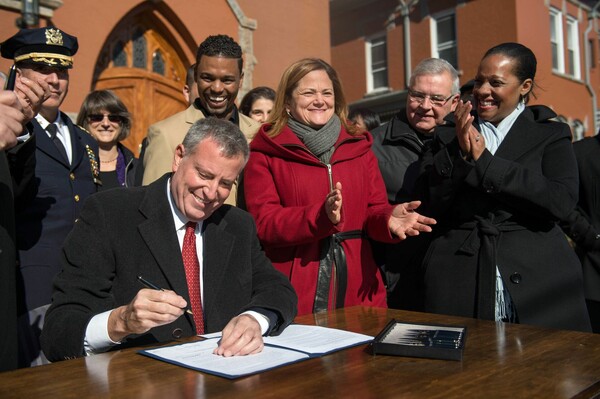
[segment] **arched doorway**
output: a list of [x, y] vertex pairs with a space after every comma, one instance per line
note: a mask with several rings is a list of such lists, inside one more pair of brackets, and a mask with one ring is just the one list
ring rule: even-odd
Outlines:
[[156, 10], [141, 9], [124, 17], [107, 38], [99, 57], [94, 74], [93, 85], [94, 89], [109, 89], [114, 91], [126, 105], [133, 118], [131, 134], [123, 143], [137, 156], [139, 155], [139, 146], [146, 134], [149, 126], [155, 122], [166, 118], [186, 108], [187, 104], [182, 94], [186, 71], [189, 65], [184, 52], [160, 19], [156, 15]]

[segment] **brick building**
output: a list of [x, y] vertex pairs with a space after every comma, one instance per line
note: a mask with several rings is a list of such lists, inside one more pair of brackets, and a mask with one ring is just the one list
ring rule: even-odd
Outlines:
[[[112, 88], [123, 100], [134, 117], [132, 134], [124, 144], [135, 151], [150, 125], [187, 107], [181, 92], [187, 68], [194, 63], [197, 46], [209, 35], [222, 33], [230, 35], [240, 43], [244, 52], [244, 79], [238, 100], [252, 87], [265, 85], [276, 88], [283, 70], [294, 61], [305, 56], [316, 56], [330, 61], [329, 9], [327, 0], [282, 1], [278, 0], [102, 0], [0, 0], [0, 42], [17, 32], [16, 20], [22, 17], [28, 5], [39, 18], [38, 27], [53, 25], [78, 37], [80, 48], [75, 57], [75, 65], [70, 74], [70, 92], [61, 109], [71, 114], [77, 113], [84, 98], [91, 89]], [[0, 58], [0, 70], [7, 71], [12, 63]]]
[[473, 78], [484, 51], [497, 44], [510, 41], [519, 42], [531, 48], [537, 56], [538, 66], [536, 80], [539, 86], [536, 99], [531, 102], [549, 106], [558, 114], [560, 119], [570, 124], [575, 139], [596, 134], [600, 128], [598, 96], [600, 92], [599, 54], [600, 20], [599, 16], [600, 1], [552, 0], [330, 0], [332, 50], [332, 64], [340, 73], [351, 107], [361, 106], [377, 111], [385, 121], [404, 108], [407, 84], [411, 69], [421, 60], [428, 57], [441, 57], [452, 63], [460, 73], [461, 85]]

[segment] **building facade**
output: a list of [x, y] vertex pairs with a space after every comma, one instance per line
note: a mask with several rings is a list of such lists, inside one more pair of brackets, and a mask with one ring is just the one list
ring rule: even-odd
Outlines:
[[533, 49], [538, 61], [536, 98], [532, 98], [531, 104], [543, 104], [549, 106], [559, 115], [559, 119], [569, 123], [575, 140], [596, 134], [600, 128], [598, 95], [600, 94], [599, 53], [600, 22], [598, 16], [600, 1], [554, 0], [330, 0], [332, 50], [332, 63], [341, 75], [352, 107], [366, 107], [378, 112], [385, 121], [404, 108], [407, 85], [411, 70], [420, 60], [430, 57], [445, 58], [459, 70], [461, 85], [474, 78], [480, 59], [488, 48], [503, 42], [519, 42]]
[[[132, 135], [123, 143], [137, 154], [138, 145], [145, 136], [149, 125], [187, 107], [182, 92], [187, 68], [195, 62], [197, 46], [209, 35], [224, 34], [232, 36], [242, 47], [244, 54], [244, 80], [237, 101], [254, 86], [264, 85], [276, 88], [284, 68], [301, 57], [313, 56], [330, 61], [329, 9], [327, 0], [282, 1], [278, 0], [103, 0], [0, 0], [0, 42], [17, 32], [16, 20], [23, 17], [25, 7], [38, 2], [35, 12], [39, 17], [38, 27], [55, 26], [79, 38], [79, 50], [75, 57], [75, 64], [70, 73], [70, 91], [61, 109], [70, 114], [76, 114], [85, 96], [93, 89], [113, 89], [124, 102], [133, 116]], [[0, 70], [9, 71], [10, 60], [0, 59]]]

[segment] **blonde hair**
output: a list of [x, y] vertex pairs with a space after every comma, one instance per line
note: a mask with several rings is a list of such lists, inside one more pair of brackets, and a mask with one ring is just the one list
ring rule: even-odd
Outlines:
[[295, 62], [287, 68], [283, 74], [277, 90], [274, 107], [266, 123], [273, 124], [267, 133], [269, 137], [274, 137], [281, 133], [283, 129], [287, 124], [289, 117], [286, 109], [286, 105], [291, 99], [293, 92], [297, 87], [301, 79], [311, 72], [319, 70], [325, 71], [332, 82], [334, 93], [334, 112], [340, 119], [343, 128], [351, 134], [355, 134], [356, 129], [347, 123], [348, 115], [347, 105], [341, 82], [335, 70], [326, 62], [321, 59], [315, 58], [306, 58]]

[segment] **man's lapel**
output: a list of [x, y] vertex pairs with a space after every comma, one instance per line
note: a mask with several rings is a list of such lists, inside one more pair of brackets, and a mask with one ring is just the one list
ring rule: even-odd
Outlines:
[[138, 228], [143, 239], [169, 284], [168, 288], [174, 291], [189, 302], [189, 296], [181, 252], [175, 229], [172, 215], [167, 198], [167, 185], [168, 176], [164, 176], [156, 182], [148, 186], [148, 191], [140, 206], [140, 210], [147, 220], [141, 223]]
[[36, 145], [37, 149], [46, 154], [61, 164], [68, 168], [69, 166], [63, 156], [59, 151], [56, 146], [46, 132], [34, 118], [31, 122], [34, 127], [34, 133], [36, 136]]
[[203, 277], [205, 290], [204, 293], [204, 305], [206, 309], [218, 308], [218, 304], [215, 303], [219, 289], [224, 285], [224, 279], [227, 278], [235, 279], [237, 277], [228, 270], [228, 265], [231, 263], [230, 258], [234, 249], [235, 237], [224, 230], [227, 222], [222, 216], [221, 212], [217, 211], [204, 223], [203, 242]]
[[68, 129], [71, 139], [72, 155], [71, 170], [76, 169], [86, 154], [86, 149], [78, 130], [76, 130], [71, 120], [65, 114], [61, 113], [61, 117]]

